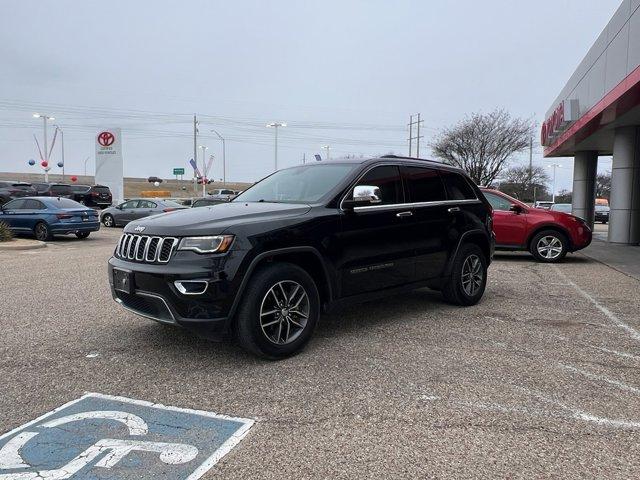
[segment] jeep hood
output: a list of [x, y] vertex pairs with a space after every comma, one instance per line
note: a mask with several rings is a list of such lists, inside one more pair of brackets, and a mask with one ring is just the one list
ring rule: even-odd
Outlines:
[[310, 210], [310, 206], [305, 204], [296, 204], [257, 202], [229, 202], [206, 207], [202, 207], [179, 210], [132, 221], [123, 229], [127, 233], [167, 236], [190, 236], [220, 234], [233, 225], [251, 223], [271, 221], [304, 215]]

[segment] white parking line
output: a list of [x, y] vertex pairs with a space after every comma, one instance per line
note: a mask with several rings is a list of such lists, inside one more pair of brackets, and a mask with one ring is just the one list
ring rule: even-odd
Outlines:
[[559, 275], [566, 280], [568, 284], [572, 286], [575, 290], [588, 300], [616, 326], [627, 331], [635, 340], [640, 341], [640, 333], [635, 329], [621, 320], [612, 312], [608, 308], [601, 304], [594, 298], [572, 281], [555, 265], [553, 265]]

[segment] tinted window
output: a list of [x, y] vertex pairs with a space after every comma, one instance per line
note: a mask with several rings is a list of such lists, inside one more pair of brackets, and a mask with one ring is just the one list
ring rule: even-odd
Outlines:
[[443, 171], [441, 174], [446, 187], [449, 200], [460, 200], [475, 199], [477, 198], [472, 188], [469, 184], [465, 177], [458, 173], [454, 172]]
[[140, 200], [137, 208], [139, 208], [152, 209], [157, 207], [157, 204], [153, 202], [146, 200]]
[[71, 189], [69, 186], [65, 185], [52, 185], [50, 190], [52, 195], [67, 195], [71, 193], [72, 193]]
[[27, 200], [20, 199], [16, 199], [18, 200], [13, 200], [9, 202], [8, 202], [4, 205], [4, 209], [13, 210], [15, 210], [24, 209], [24, 205], [26, 201]]
[[137, 201], [139, 200], [130, 200], [132, 201], [123, 202], [125, 203], [121, 204], [121, 207], [125, 209], [129, 209], [136, 208], [139, 202]]
[[418, 167], [403, 167], [409, 197], [406, 201], [413, 202], [424, 202], [441, 201], [446, 200], [446, 196], [444, 186], [437, 171], [433, 169]]
[[47, 201], [47, 203], [55, 208], [69, 209], [72, 208], [86, 209], [86, 207], [75, 201], [67, 198], [53, 198]]
[[511, 205], [511, 202], [504, 198], [498, 195], [491, 193], [485, 191], [484, 194], [494, 210], [508, 211]]
[[376, 186], [380, 188], [382, 204], [395, 204], [403, 202], [402, 193], [402, 187], [398, 166], [381, 166], [374, 168], [368, 172], [358, 181], [357, 185], [365, 185]]
[[610, 207], [603, 205], [596, 205], [595, 207], [595, 211], [602, 212], [608, 212], [610, 209]]
[[109, 194], [111, 193], [109, 187], [103, 186], [95, 186], [91, 188], [93, 189], [92, 190], [99, 193], [104, 193]]
[[90, 187], [89, 186], [81, 185], [71, 185], [69, 188], [74, 192], [78, 193], [82, 192], [86, 192], [89, 191]]
[[45, 209], [45, 206], [40, 201], [31, 199], [29, 199], [25, 201], [24, 209], [30, 210], [34, 210]]

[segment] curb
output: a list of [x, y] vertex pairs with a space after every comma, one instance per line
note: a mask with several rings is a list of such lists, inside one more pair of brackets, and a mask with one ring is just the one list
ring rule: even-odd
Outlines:
[[21, 239], [7, 242], [0, 243], [0, 251], [15, 251], [30, 250], [44, 248], [47, 246], [45, 242], [34, 240], [25, 240]]

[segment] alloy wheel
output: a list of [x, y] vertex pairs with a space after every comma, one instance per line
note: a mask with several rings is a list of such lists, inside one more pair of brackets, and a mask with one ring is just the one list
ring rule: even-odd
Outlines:
[[310, 301], [307, 293], [303, 286], [293, 280], [285, 280], [277, 283], [268, 290], [261, 303], [260, 312], [260, 326], [263, 333], [270, 342], [280, 345], [288, 344], [296, 340], [303, 332], [308, 322], [310, 311]]
[[36, 225], [35, 229], [35, 233], [36, 239], [40, 241], [44, 241], [48, 239], [49, 234], [48, 233], [48, 229], [46, 225], [42, 223], [40, 223]]
[[560, 239], [554, 236], [549, 235], [547, 236], [541, 237], [536, 246], [537, 251], [540, 256], [548, 260], [552, 260], [558, 258], [562, 254], [563, 248], [562, 241], [561, 243]]
[[106, 227], [112, 227], [113, 225], [113, 218], [109, 215], [107, 215], [103, 218], [103, 222]]
[[481, 287], [484, 275], [481, 261], [478, 255], [472, 254], [467, 257], [463, 263], [461, 280], [463, 289], [466, 295], [473, 297]]

